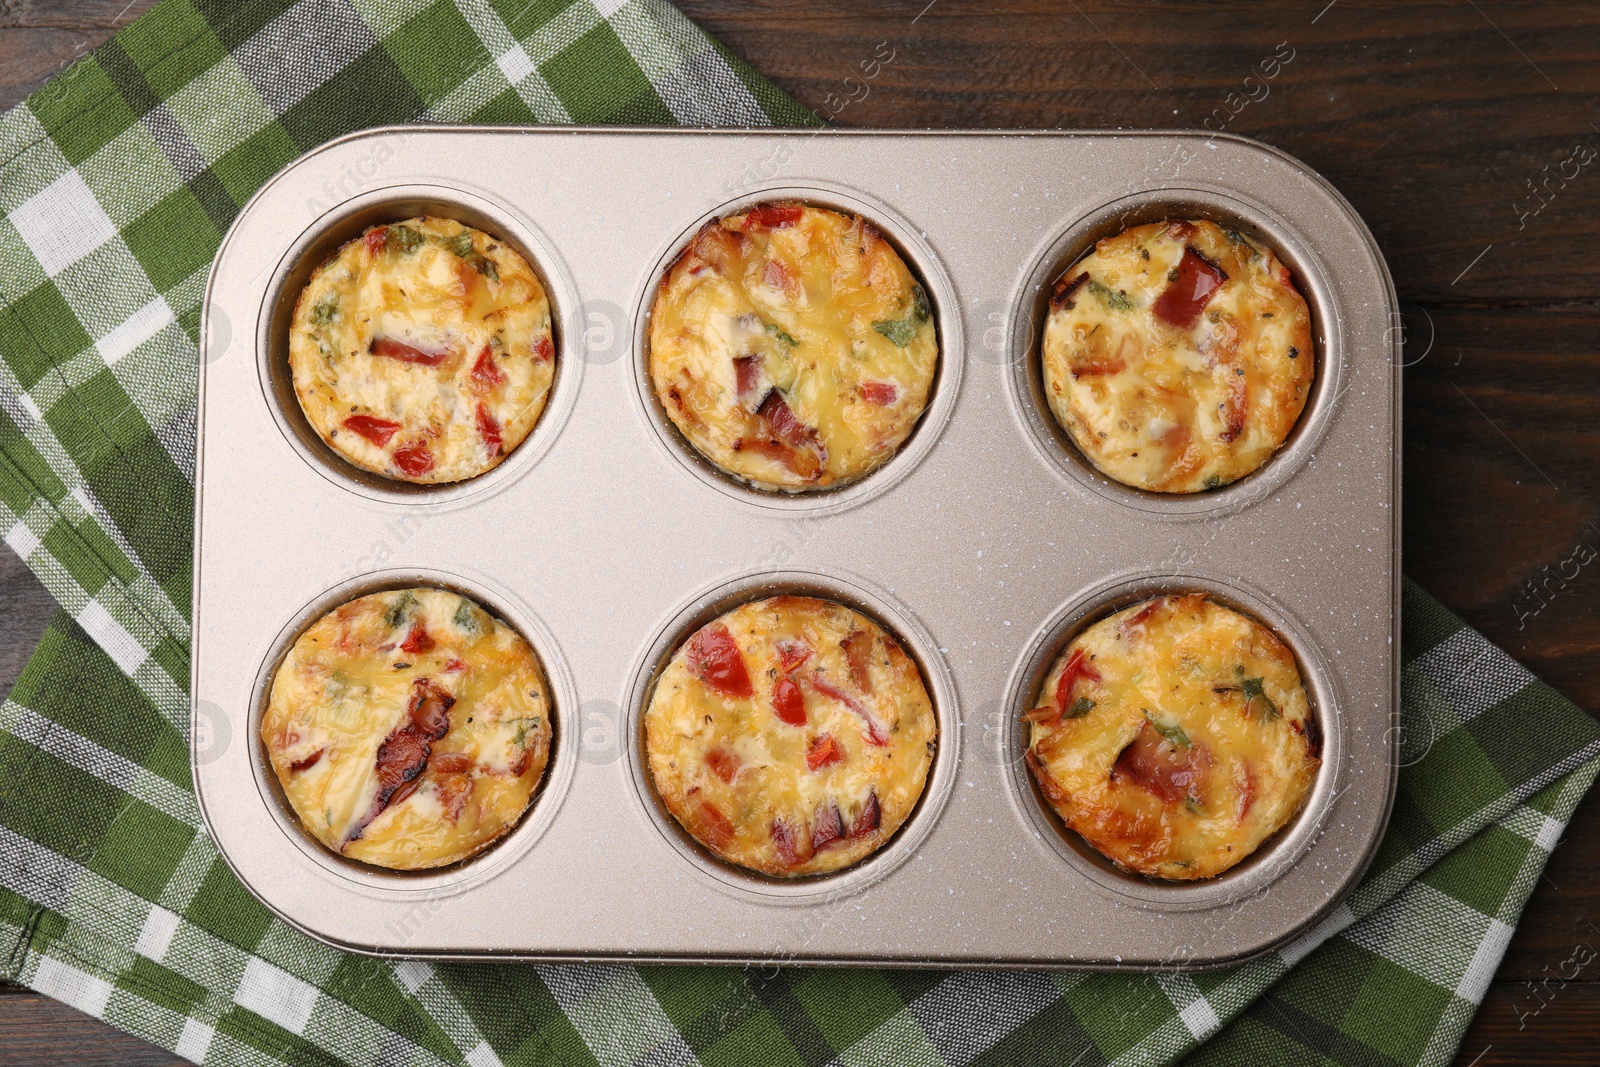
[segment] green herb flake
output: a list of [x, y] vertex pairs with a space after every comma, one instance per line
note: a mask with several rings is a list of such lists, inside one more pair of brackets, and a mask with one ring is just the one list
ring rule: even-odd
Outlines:
[[445, 248], [461, 258], [467, 258], [473, 251], [473, 245], [471, 233], [465, 229], [448, 238], [443, 239], [442, 243]]
[[776, 324], [766, 323], [764, 326], [765, 331], [772, 335], [777, 339], [792, 348], [797, 346], [800, 342]]
[[1165, 740], [1177, 747], [1190, 747], [1191, 741], [1179, 723], [1174, 719], [1165, 715], [1158, 715], [1147, 709], [1142, 709], [1145, 718], [1161, 735]]
[[1075, 719], [1083, 717], [1096, 706], [1096, 702], [1085, 696], [1078, 696], [1063, 714], [1063, 718], [1070, 719]]
[[1165, 279], [1169, 282], [1176, 282], [1178, 278], [1178, 270], [1175, 268], [1171, 268], [1168, 272]]
[[1244, 245], [1248, 243], [1242, 235], [1233, 229], [1225, 229], [1224, 233], [1229, 242], [1236, 245]]
[[1125, 291], [1113, 289], [1091, 278], [1088, 283], [1088, 288], [1091, 293], [1103, 299], [1112, 310], [1121, 311], [1131, 310], [1133, 306]]
[[1264, 687], [1264, 677], [1246, 678], [1242, 665], [1235, 669], [1239, 682], [1239, 688], [1245, 699], [1247, 708], [1253, 703], [1259, 701], [1262, 709], [1262, 716], [1265, 721], [1272, 721], [1281, 717], [1281, 710], [1266, 693]]
[[918, 323], [928, 322], [931, 313], [929, 301], [925, 289], [918, 283], [912, 282], [913, 301], [912, 314]]
[[470, 634], [475, 634], [479, 632], [480, 627], [472, 605], [462, 599], [454, 615], [452, 621], [457, 629]]
[[1219, 488], [1226, 484], [1221, 476], [1216, 474], [1213, 474], [1206, 477], [1203, 484], [1205, 489], [1214, 489]]
[[899, 320], [878, 320], [873, 323], [873, 328], [898, 347], [908, 347], [916, 337], [917, 325], [914, 312]]
[[483, 254], [472, 250], [463, 257], [479, 274], [492, 281], [498, 281], [498, 272], [494, 263]]
[[313, 306], [312, 315], [314, 322], [320, 325], [327, 325], [339, 319], [339, 298], [335, 295], [329, 295]]
[[397, 629], [406, 621], [411, 611], [417, 602], [416, 597], [408, 591], [403, 593], [394, 601], [390, 605], [386, 611], [384, 619], [386, 625], [391, 629]]
[[400, 225], [387, 228], [385, 235], [385, 251], [390, 252], [396, 252], [409, 255], [415, 253], [424, 242], [425, 238], [419, 231], [407, 226]]
[[1204, 814], [1203, 809], [1195, 797], [1187, 797], [1185, 801], [1185, 807], [1191, 814], [1200, 815]]

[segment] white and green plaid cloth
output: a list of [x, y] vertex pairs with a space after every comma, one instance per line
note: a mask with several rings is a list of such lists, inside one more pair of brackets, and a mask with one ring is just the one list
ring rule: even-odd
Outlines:
[[0, 715], [0, 973], [196, 1061], [215, 1064], [964, 1064], [1241, 1063], [1437, 1064], [1450, 1061], [1564, 823], [1600, 768], [1600, 726], [1409, 584], [1404, 592], [1404, 768], [1393, 822], [1372, 870], [1352, 897], [1312, 934], [1252, 964], [1198, 975], [429, 963], [352, 957], [307, 939], [272, 918], [235, 880], [202, 829], [190, 783], [187, 707], [197, 319], [206, 270], [228, 222], [262, 181], [297, 154], [350, 129], [403, 121], [811, 125], [816, 119], [659, 0], [248, 0], [167, 0], [0, 120], [0, 532], [63, 606]]

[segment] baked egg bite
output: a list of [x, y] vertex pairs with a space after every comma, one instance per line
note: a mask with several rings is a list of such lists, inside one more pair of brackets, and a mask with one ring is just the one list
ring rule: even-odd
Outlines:
[[888, 841], [911, 813], [924, 787], [936, 747], [937, 729], [933, 706], [918, 667], [882, 627], [861, 613], [826, 599], [781, 595], [739, 606], [699, 629], [676, 650], [656, 682], [644, 719], [648, 764], [658, 794], [671, 814], [697, 841], [724, 860], [771, 876], [788, 877], [834, 872], [863, 859]]
[[375, 593], [350, 601], [324, 615], [295, 641], [276, 673], [259, 733], [284, 795], [305, 830], [336, 853], [377, 866], [405, 870], [439, 867], [472, 856], [512, 828], [527, 809], [547, 766], [553, 727], [550, 696], [537, 654], [518, 633], [466, 598], [442, 589], [424, 587]]
[[1284, 443], [1306, 404], [1315, 373], [1309, 308], [1283, 263], [1261, 242], [1207, 220], [1175, 220], [1137, 226], [1102, 241], [1054, 284], [1041, 345], [1044, 392], [1054, 416], [1093, 465], [1110, 478], [1137, 488], [1169, 493], [1189, 493], [1222, 487], [1257, 470]]
[[544, 287], [525, 259], [502, 241], [451, 219], [421, 217], [368, 229], [316, 269], [296, 302], [290, 329], [289, 359], [296, 396], [311, 427], [335, 452], [358, 467], [399, 481], [443, 484], [473, 477], [494, 468], [530, 434], [545, 407], [556, 370], [550, 310]]
[[1023, 715], [1029, 731], [1025, 759], [1045, 798], [1067, 826], [1121, 868], [1170, 880], [1202, 880], [1230, 869], [1291, 820], [1306, 801], [1320, 765], [1322, 738], [1292, 653], [1268, 627], [1199, 593], [1158, 597], [1136, 604], [1091, 625], [1071, 641], [1049, 672], [1031, 710]]
[[663, 275], [650, 316], [649, 372], [658, 400], [672, 422], [698, 452], [720, 469], [761, 488], [792, 491], [824, 488], [859, 478], [888, 460], [908, 437], [927, 404], [940, 352], [927, 294], [893, 246], [866, 219], [792, 202], [767, 202], [702, 226]]

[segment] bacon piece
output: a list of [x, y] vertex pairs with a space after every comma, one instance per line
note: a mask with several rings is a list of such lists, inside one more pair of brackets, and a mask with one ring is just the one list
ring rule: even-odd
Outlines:
[[872, 693], [873, 687], [869, 669], [873, 641], [871, 635], [863, 630], [853, 630], [841, 643], [841, 647], [845, 653], [852, 681], [858, 689], [867, 694]]
[[790, 295], [797, 295], [799, 291], [799, 280], [782, 260], [773, 259], [768, 261], [764, 264], [762, 279], [764, 284], [770, 287], [781, 290]]
[[1057, 682], [1056, 697], [1057, 710], [1063, 713], [1071, 706], [1076, 681], [1080, 676], [1097, 683], [1103, 680], [1101, 675], [1088, 659], [1082, 647], [1073, 650]]
[[868, 404], [881, 407], [892, 405], [898, 397], [898, 387], [893, 383], [870, 381], [862, 383], [861, 392], [863, 400]]
[[1056, 281], [1049, 305], [1051, 311], [1075, 308], [1075, 293], [1089, 281], [1089, 275], [1085, 272], [1069, 280], [1065, 274]]
[[746, 213], [745, 226], [751, 229], [780, 229], [788, 227], [799, 221], [803, 212], [803, 205], [792, 202], [777, 202], [757, 205]]
[[401, 362], [436, 367], [452, 354], [449, 349], [433, 350], [425, 350], [398, 339], [380, 336], [373, 339], [370, 346], [371, 355], [394, 359]]
[[1035, 707], [1023, 713], [1022, 717], [1024, 721], [1035, 724], [1040, 724], [1053, 721], [1059, 721], [1062, 717], [1061, 709], [1052, 704]]
[[430, 768], [441, 774], [459, 774], [470, 770], [473, 764], [473, 758], [466, 753], [440, 753], [433, 756], [430, 761]]
[[1238, 815], [1238, 822], [1242, 824], [1250, 812], [1257, 795], [1257, 779], [1249, 762], [1241, 762], [1243, 773], [1243, 783], [1239, 790], [1241, 799]]
[[422, 477], [434, 468], [434, 458], [425, 442], [418, 441], [396, 450], [392, 456], [396, 465], [408, 477]]
[[1306, 742], [1309, 755], [1314, 759], [1320, 759], [1323, 746], [1323, 736], [1319, 721], [1315, 716], [1307, 714], [1303, 727], [1299, 727], [1297, 722], [1292, 722], [1297, 728], [1297, 732], [1303, 732]]
[[786, 675], [777, 679], [773, 686], [772, 701], [775, 712], [781, 721], [793, 726], [805, 726], [808, 720], [805, 709], [803, 695], [798, 685]]
[[777, 644], [780, 669], [786, 673], [791, 672], [809, 659], [813, 654], [811, 648], [803, 642], [791, 640], [780, 640]]
[[1202, 745], [1179, 746], [1167, 741], [1147, 720], [1133, 740], [1120, 753], [1112, 769], [1112, 780], [1125, 780], [1146, 790], [1168, 804], [1175, 803], [1194, 793], [1198, 785], [1198, 772], [1206, 764], [1206, 754]]
[[1086, 359], [1072, 362], [1069, 368], [1073, 378], [1105, 376], [1114, 375], [1126, 369], [1126, 361], [1119, 356], [1091, 356]]
[[1146, 622], [1164, 602], [1166, 598], [1162, 597], [1151, 600], [1120, 624], [1119, 629], [1125, 634]]
[[863, 837], [879, 828], [881, 820], [881, 810], [879, 801], [874, 788], [869, 794], [868, 798], [850, 831], [850, 837], [855, 838]]
[[803, 423], [794, 413], [780, 392], [775, 389], [768, 393], [759, 406], [758, 415], [767, 425], [778, 440], [795, 448], [813, 447], [817, 445], [817, 431]]
[[842, 816], [837, 805], [831, 802], [819, 809], [812, 830], [811, 845], [813, 852], [845, 838], [845, 831]]
[[762, 438], [741, 438], [735, 442], [734, 450], [748, 449], [758, 452], [770, 459], [782, 464], [799, 477], [807, 481], [813, 481], [820, 477], [821, 465], [815, 453], [808, 449], [796, 449], [779, 441]]
[[1186, 247], [1177, 269], [1177, 275], [1152, 306], [1152, 312], [1159, 318], [1180, 329], [1190, 328], [1228, 276], [1221, 268], [1190, 247]]
[[1173, 220], [1168, 223], [1166, 235], [1175, 240], [1186, 240], [1196, 232], [1197, 228], [1191, 223], [1185, 220]]
[[520, 778], [524, 776], [532, 762], [534, 754], [534, 748], [525, 741], [517, 761], [511, 768], [510, 772], [512, 778]]
[[787, 866], [794, 866], [810, 858], [810, 848], [803, 849], [803, 827], [799, 833], [781, 818], [775, 818], [771, 824], [770, 835], [781, 861]]
[[476, 407], [476, 424], [488, 453], [492, 458], [501, 455], [503, 451], [502, 427], [481, 400]]
[[291, 763], [289, 768], [291, 772], [299, 773], [309, 769], [320, 761], [325, 752], [325, 748], [320, 748], [309, 755]]
[[870, 744], [881, 747], [889, 745], [888, 737], [882, 724], [853, 696], [834, 685], [822, 675], [813, 673], [811, 677], [811, 683], [818, 692], [845, 705], [849, 710], [863, 720], [867, 728], [864, 736]]
[[761, 355], [750, 354], [737, 357], [733, 360], [735, 368], [737, 396], [742, 404], [750, 405], [756, 401], [756, 391], [759, 387], [763, 363]]
[[507, 379], [494, 360], [490, 345], [485, 345], [480, 352], [474, 364], [471, 372], [472, 384], [485, 390], [504, 383]]
[[807, 768], [814, 772], [833, 764], [843, 761], [846, 756], [832, 735], [826, 733], [811, 740], [806, 756]]
[[420, 735], [431, 741], [440, 739], [448, 732], [450, 725], [449, 712], [456, 700], [450, 693], [425, 677], [416, 679], [413, 684], [414, 690], [408, 711], [413, 725]]
[[342, 425], [380, 448], [386, 446], [390, 440], [402, 427], [400, 423], [365, 414], [356, 414], [344, 419]]
[[753, 689], [744, 659], [738, 646], [725, 624], [718, 622], [705, 626], [692, 637], [686, 651], [687, 666], [692, 674], [708, 687], [724, 695], [737, 698], [747, 698], [753, 695]]
[[471, 776], [463, 773], [452, 773], [439, 778], [436, 784], [436, 795], [439, 802], [444, 809], [446, 819], [451, 826], [457, 823], [475, 784]]
[[533, 348], [536, 358], [540, 361], [548, 361], [552, 359], [554, 353], [552, 339], [547, 335], [541, 334], [533, 344]]
[[[702, 839], [713, 848], [722, 849], [731, 841], [735, 833], [735, 827], [723, 812], [712, 803], [703, 797], [697, 797], [696, 802], [696, 824], [693, 828]], [[686, 793], [686, 798], [696, 798], [700, 791], [697, 787]]]
[[402, 651], [412, 655], [428, 652], [436, 646], [436, 642], [427, 632], [421, 623], [417, 621], [399, 646]]
[[384, 251], [387, 235], [387, 227], [376, 227], [366, 232], [364, 239], [367, 251], [371, 257], [376, 258]]
[[397, 796], [401, 789], [418, 779], [425, 769], [431, 750], [429, 740], [413, 725], [407, 724], [396, 728], [379, 747], [376, 758], [378, 788], [373, 807], [362, 823], [351, 836], [351, 840], [358, 838], [365, 827], [388, 807], [408, 796], [411, 790]]
[[1238, 372], [1240, 368], [1230, 367], [1233, 372], [1229, 377], [1230, 394], [1226, 407], [1226, 426], [1219, 436], [1223, 442], [1232, 442], [1238, 437], [1244, 428], [1248, 406], [1248, 383], [1245, 375]]
[[727, 784], [731, 784], [739, 771], [741, 762], [737, 756], [723, 747], [717, 746], [708, 751], [705, 758], [707, 765], [718, 778]]

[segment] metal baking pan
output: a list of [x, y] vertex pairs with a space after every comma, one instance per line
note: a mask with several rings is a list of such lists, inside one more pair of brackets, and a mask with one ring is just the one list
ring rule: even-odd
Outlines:
[[[206, 823], [240, 880], [287, 923], [340, 948], [414, 956], [975, 966], [1202, 967], [1238, 961], [1287, 942], [1335, 905], [1368, 866], [1390, 812], [1397, 767], [1400, 383], [1395, 299], [1387, 268], [1360, 218], [1322, 178], [1280, 151], [1240, 138], [1189, 133], [986, 133], [423, 127], [370, 130], [335, 141], [290, 164], [246, 206], [218, 252], [203, 311], [193, 676], [196, 786]], [[700, 462], [657, 407], [644, 372], [644, 326], [660, 271], [702, 221], [778, 196], [865, 214], [900, 249], [933, 301], [943, 354], [930, 406], [901, 454], [859, 483], [806, 495], [771, 494], [731, 481]], [[1212, 881], [1173, 885], [1121, 873], [1064, 829], [1038, 797], [1022, 763], [1019, 718], [1056, 651], [1085, 623], [1143, 593], [1200, 588], [1265, 620], [1294, 648], [1327, 739], [1323, 767], [1305, 810], [1251, 859]], [[942, 732], [924, 798], [900, 834], [872, 858], [837, 875], [783, 882], [737, 871], [700, 850], [659, 806], [643, 766], [638, 724], [653, 674], [680, 639], [718, 610], [777, 589], [822, 593], [866, 610], [895, 633], [925, 671]], [[365, 592], [415, 582], [456, 587], [517, 627], [540, 652], [551, 678], [557, 731], [548, 778], [524, 822], [494, 847], [450, 869], [404, 875], [334, 856], [301, 832], [280, 797], [256, 735], [269, 680], [288, 644], [329, 606]], [[1286, 447], [1256, 474], [1219, 491], [1172, 498], [1109, 484], [1081, 459], [1040, 403], [1036, 341], [1050, 282], [1104, 234], [1164, 216], [1208, 216], [1262, 237], [1289, 265], [1312, 310], [1319, 368], [1313, 396]], [[530, 438], [492, 473], [453, 486], [415, 487], [360, 473], [331, 454], [308, 429], [288, 384], [285, 317], [311, 268], [366, 225], [424, 212], [453, 216], [511, 242], [542, 274], [554, 308], [559, 369], [549, 409]]]

